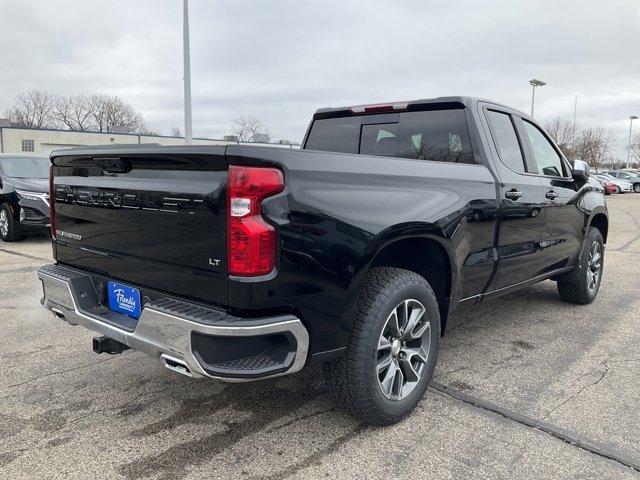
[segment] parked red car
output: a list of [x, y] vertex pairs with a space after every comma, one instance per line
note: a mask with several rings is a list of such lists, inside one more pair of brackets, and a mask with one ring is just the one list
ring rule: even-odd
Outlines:
[[602, 181], [602, 185], [604, 188], [604, 194], [606, 195], [610, 195], [617, 192], [616, 187], [614, 184], [606, 180]]
[[605, 195], [609, 195], [617, 192], [616, 185], [606, 180], [602, 180], [598, 179], [598, 181], [602, 184], [604, 191]]

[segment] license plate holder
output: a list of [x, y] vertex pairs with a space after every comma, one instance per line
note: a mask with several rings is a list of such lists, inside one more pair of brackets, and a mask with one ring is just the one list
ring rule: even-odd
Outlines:
[[109, 307], [112, 311], [126, 315], [136, 319], [140, 318], [141, 312], [141, 303], [139, 290], [124, 284], [110, 281], [107, 285], [107, 288]]

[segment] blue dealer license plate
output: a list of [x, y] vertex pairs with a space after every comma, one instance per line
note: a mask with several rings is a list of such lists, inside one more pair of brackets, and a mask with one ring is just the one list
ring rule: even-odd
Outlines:
[[140, 292], [136, 289], [116, 282], [108, 282], [107, 286], [109, 306], [111, 310], [120, 313], [136, 318], [140, 318], [141, 310]]

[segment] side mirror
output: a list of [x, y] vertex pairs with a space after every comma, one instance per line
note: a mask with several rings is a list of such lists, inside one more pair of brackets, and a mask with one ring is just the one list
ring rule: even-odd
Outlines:
[[574, 162], [572, 174], [573, 179], [579, 182], [587, 182], [590, 174], [590, 168], [588, 164], [584, 161], [580, 160], [575, 160]]

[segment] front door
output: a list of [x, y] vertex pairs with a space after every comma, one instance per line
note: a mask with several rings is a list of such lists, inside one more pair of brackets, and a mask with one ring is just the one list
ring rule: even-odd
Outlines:
[[541, 245], [545, 255], [545, 271], [550, 271], [573, 265], [575, 261], [575, 257], [581, 246], [584, 224], [584, 213], [579, 208], [578, 188], [572, 178], [569, 167], [559, 151], [540, 128], [530, 121], [522, 119], [522, 129], [525, 133], [527, 151], [535, 164], [536, 172], [546, 184], [545, 194], [547, 205], [543, 237]]
[[537, 175], [530, 173], [526, 165], [523, 144], [516, 126], [517, 117], [502, 111], [487, 109], [486, 115], [495, 147], [497, 172], [500, 178], [501, 211], [497, 248], [499, 266], [494, 286], [496, 290], [522, 282], [541, 274], [544, 270], [545, 259], [541, 247], [544, 225], [546, 202], [545, 193], [547, 189], [546, 182]]

